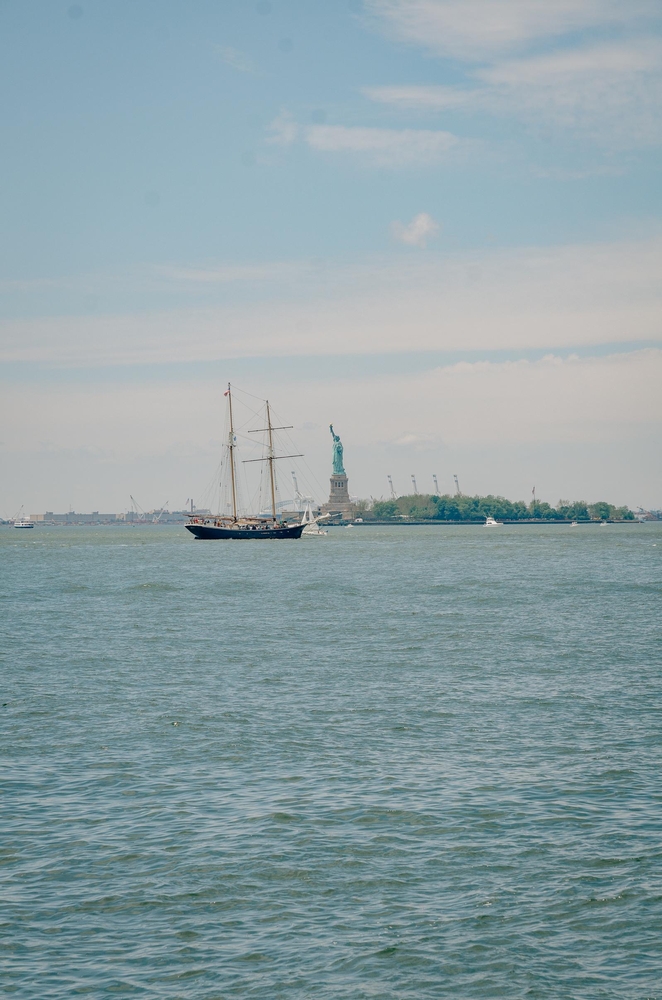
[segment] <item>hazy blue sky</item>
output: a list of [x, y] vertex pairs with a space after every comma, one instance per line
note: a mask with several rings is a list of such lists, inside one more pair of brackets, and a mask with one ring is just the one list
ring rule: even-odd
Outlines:
[[0, 315], [2, 399], [0, 514], [18, 509], [123, 509], [131, 492], [147, 507], [200, 494], [214, 470], [221, 438], [222, 390], [228, 379], [273, 401], [296, 425], [295, 435], [323, 489], [330, 471], [330, 420], [343, 438], [352, 493], [386, 494], [388, 472], [404, 493], [414, 472], [420, 488], [431, 488], [433, 472], [449, 491], [456, 471], [464, 490], [528, 498], [533, 484], [545, 500], [575, 497], [662, 506], [659, 443], [662, 392], [660, 142], [662, 138], [662, 7], [655, 0], [343, 0], [0, 0], [2, 105]]

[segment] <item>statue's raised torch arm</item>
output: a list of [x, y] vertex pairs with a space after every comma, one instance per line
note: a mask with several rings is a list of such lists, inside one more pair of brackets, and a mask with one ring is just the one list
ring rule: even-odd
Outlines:
[[330, 431], [333, 438], [333, 475], [346, 475], [343, 462], [343, 446], [340, 437], [334, 433], [333, 425], [330, 425]]

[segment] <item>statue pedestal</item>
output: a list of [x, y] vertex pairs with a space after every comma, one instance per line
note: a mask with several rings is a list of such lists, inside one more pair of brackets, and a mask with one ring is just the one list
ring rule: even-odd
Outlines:
[[328, 503], [323, 505], [322, 510], [325, 513], [334, 514], [341, 514], [344, 519], [353, 519], [356, 515], [356, 508], [350, 499], [348, 489], [348, 478], [346, 474], [341, 475], [333, 475], [330, 479], [330, 493]]

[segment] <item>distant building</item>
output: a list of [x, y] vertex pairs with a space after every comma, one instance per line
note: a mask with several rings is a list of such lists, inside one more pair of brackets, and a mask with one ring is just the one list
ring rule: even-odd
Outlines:
[[662, 511], [658, 510], [644, 510], [640, 508], [638, 513], [634, 515], [636, 519], [642, 521], [651, 521], [662, 520]]
[[[55, 513], [51, 511], [37, 514], [30, 514], [29, 518], [31, 522], [55, 525], [64, 524], [74, 525], [113, 524], [129, 523], [134, 524], [184, 524], [190, 516], [191, 512], [186, 510], [180, 511], [171, 511], [160, 509], [155, 509], [144, 513], [131, 510], [121, 514], [93, 512], [89, 513], [80, 513], [73, 511], [65, 513]], [[209, 515], [210, 511], [206, 509], [193, 508], [196, 514]]]
[[117, 515], [108, 513], [104, 513], [94, 512], [87, 514], [71, 511], [64, 514], [59, 514], [52, 512], [46, 512], [43, 514], [30, 514], [30, 520], [37, 523], [66, 524], [93, 524], [112, 523], [117, 521]]

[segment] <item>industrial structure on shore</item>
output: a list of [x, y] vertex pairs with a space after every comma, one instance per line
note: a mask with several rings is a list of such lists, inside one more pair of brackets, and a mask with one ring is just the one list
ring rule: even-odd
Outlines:
[[51, 525], [100, 525], [123, 524], [184, 524], [189, 516], [189, 511], [169, 511], [163, 508], [137, 513], [134, 509], [120, 514], [98, 512], [84, 513], [72, 511], [65, 513], [46, 512], [42, 514], [30, 514], [29, 519], [32, 523]]

